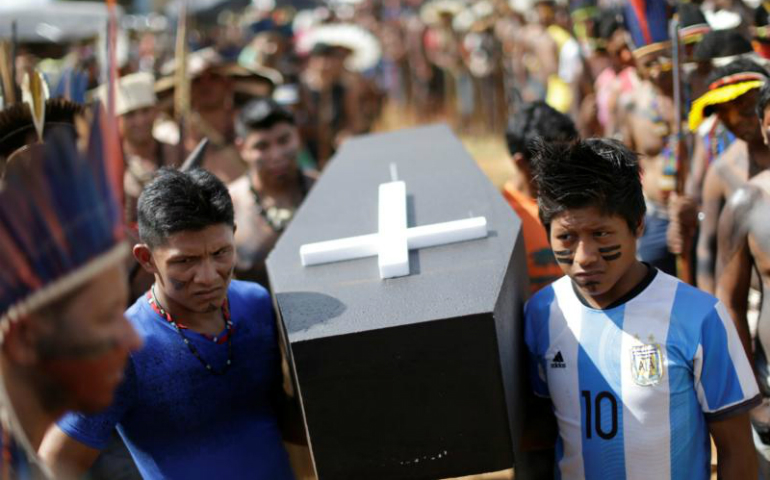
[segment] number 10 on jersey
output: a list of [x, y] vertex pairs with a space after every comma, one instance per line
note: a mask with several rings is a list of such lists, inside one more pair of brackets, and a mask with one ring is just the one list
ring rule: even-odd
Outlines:
[[[585, 413], [585, 435], [587, 439], [591, 439], [594, 431], [601, 438], [605, 440], [610, 440], [616, 436], [618, 428], [618, 403], [616, 398], [611, 392], [605, 391], [598, 392], [594, 397], [590, 390], [583, 390], [581, 393], [583, 401], [583, 406]], [[602, 422], [603, 418], [602, 411], [606, 412], [607, 407], [611, 411], [610, 416], [611, 420], [609, 428], [607, 428], [606, 421]]]

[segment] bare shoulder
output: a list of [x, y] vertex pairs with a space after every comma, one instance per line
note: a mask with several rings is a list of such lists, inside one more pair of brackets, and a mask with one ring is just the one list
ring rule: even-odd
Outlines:
[[742, 166], [748, 166], [748, 149], [747, 145], [744, 141], [736, 139], [736, 140], [732, 142], [724, 152], [717, 157], [714, 164], [716, 168], [723, 168], [735, 165]]
[[749, 168], [748, 147], [744, 141], [736, 140], [717, 158], [711, 168], [723, 184], [726, 195], [730, 195], [746, 183], [749, 178]]
[[250, 192], [250, 183], [248, 177], [244, 175], [240, 177], [227, 184], [227, 187], [229, 191], [231, 196], [235, 197], [236, 196], [241, 197]]
[[763, 192], [767, 195], [770, 195], [770, 170], [765, 170], [750, 179], [748, 183], [748, 186], [757, 188]]
[[736, 190], [728, 199], [726, 206], [734, 215], [739, 215], [748, 213], [751, 208], [763, 197], [764, 191], [762, 187], [751, 181], [745, 184]]
[[245, 174], [227, 185], [233, 204], [233, 206], [237, 216], [246, 208], [253, 203], [250, 187], [250, 182], [247, 176]]

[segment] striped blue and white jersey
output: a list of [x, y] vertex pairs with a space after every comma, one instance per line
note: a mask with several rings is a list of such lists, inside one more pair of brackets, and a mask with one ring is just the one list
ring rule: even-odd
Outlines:
[[757, 385], [735, 328], [725, 308], [717, 299], [658, 270], [647, 287], [621, 305], [604, 310], [593, 309], [583, 304], [575, 292], [569, 277], [564, 277], [535, 294], [525, 306], [525, 338], [531, 358], [531, 377], [535, 394], [551, 398], [559, 429], [557, 448], [558, 477], [568, 479], [708, 479], [710, 475], [710, 445], [707, 421], [726, 417], [754, 406], [760, 402]]

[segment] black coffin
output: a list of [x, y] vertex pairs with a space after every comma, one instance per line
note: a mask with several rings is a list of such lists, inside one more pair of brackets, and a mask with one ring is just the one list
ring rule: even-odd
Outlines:
[[[276, 307], [283, 324], [317, 474], [320, 479], [413, 479], [450, 477], [510, 468], [518, 439], [519, 395], [523, 375], [521, 309], [528, 282], [519, 219], [446, 126], [441, 125], [360, 137], [347, 142], [335, 156], [267, 260]], [[303, 268], [298, 251], [302, 244], [378, 232], [378, 185], [391, 180], [390, 164], [397, 165], [398, 179], [406, 182], [408, 227], [482, 216], [488, 220], [488, 238], [410, 251], [410, 275], [380, 281], [376, 257]]]

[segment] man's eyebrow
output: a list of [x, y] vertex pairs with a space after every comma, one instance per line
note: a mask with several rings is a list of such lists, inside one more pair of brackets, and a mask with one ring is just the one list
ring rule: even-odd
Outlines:
[[181, 253], [175, 253], [170, 255], [168, 259], [173, 261], [174, 260], [186, 259], [190, 258], [191, 259], [196, 258], [200, 255], [194, 254], [189, 254], [183, 253], [179, 252]]

